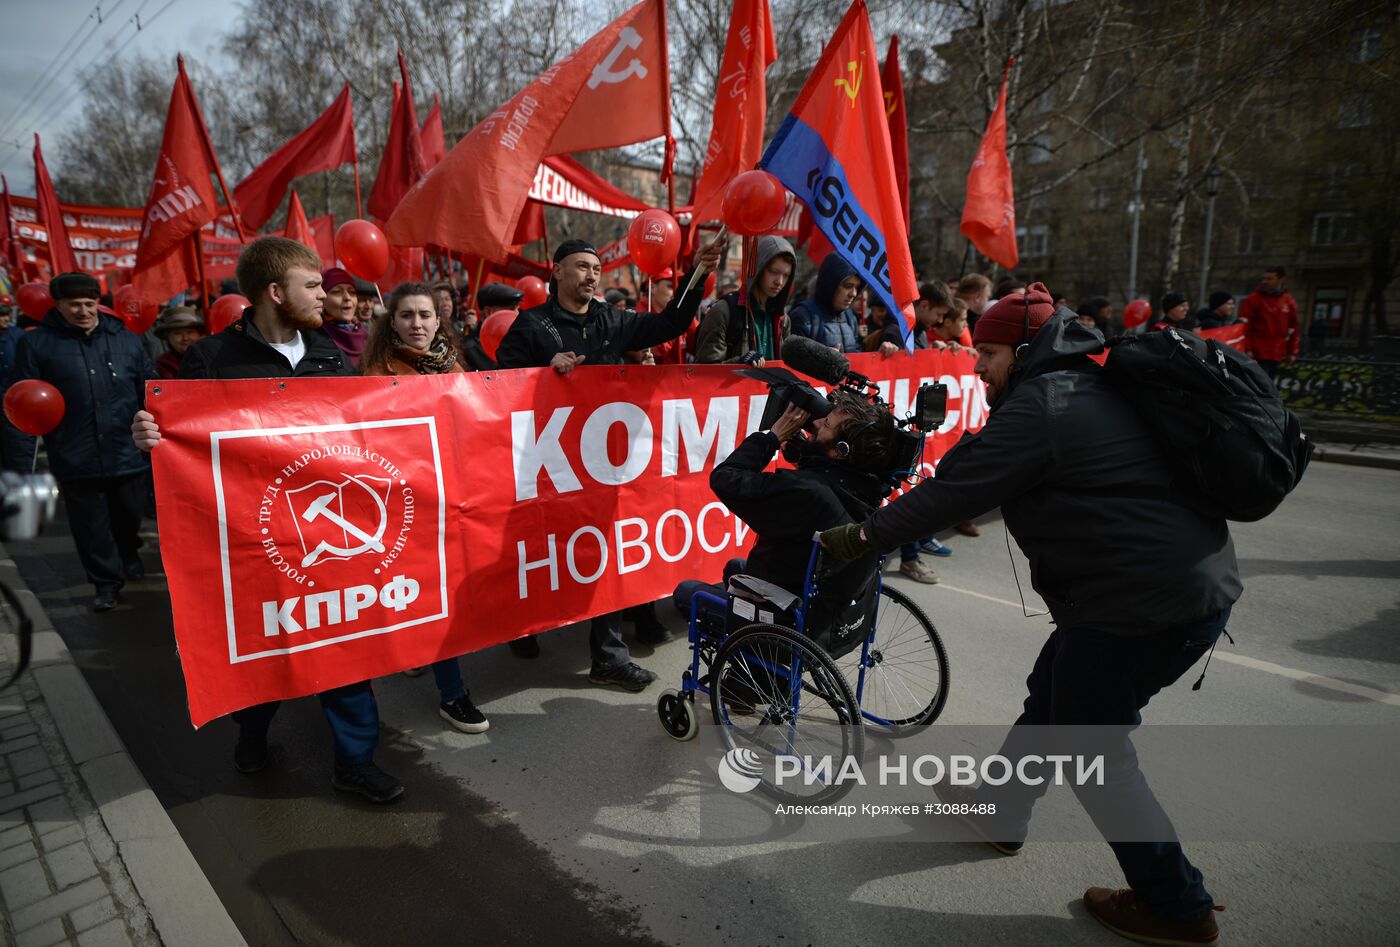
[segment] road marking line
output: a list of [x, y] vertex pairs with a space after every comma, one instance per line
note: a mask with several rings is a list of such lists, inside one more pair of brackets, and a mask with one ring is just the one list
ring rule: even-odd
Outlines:
[[[1400, 706], [1400, 695], [1370, 687], [1291, 668], [1271, 662], [1217, 649], [1215, 653], [1215, 659], [1262, 671], [1316, 686], [1394, 706]], [[1023, 608], [1021, 603], [988, 595], [974, 591], [940, 583], [939, 588], [1019, 609]]]

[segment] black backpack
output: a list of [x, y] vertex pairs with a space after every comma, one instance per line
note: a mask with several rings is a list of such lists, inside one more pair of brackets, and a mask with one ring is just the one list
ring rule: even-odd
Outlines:
[[1190, 332], [1170, 328], [1111, 340], [1105, 372], [1163, 444], [1175, 470], [1173, 487], [1195, 510], [1236, 521], [1258, 521], [1273, 511], [1301, 480], [1314, 448], [1302, 431], [1298, 417], [1283, 405], [1272, 381], [1251, 358], [1215, 340], [1206, 340]]

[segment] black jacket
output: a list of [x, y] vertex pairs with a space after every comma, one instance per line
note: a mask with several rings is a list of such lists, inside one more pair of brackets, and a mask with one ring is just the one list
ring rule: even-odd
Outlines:
[[[134, 475], [149, 470], [149, 458], [135, 447], [131, 435], [132, 417], [144, 405], [145, 381], [158, 377], [141, 341], [115, 317], [99, 313], [97, 327], [88, 335], [72, 326], [54, 308], [38, 328], [20, 338], [10, 382], [39, 378], [57, 387], [65, 402], [63, 420], [44, 438], [50, 470], [58, 481], [85, 480]], [[7, 423], [5, 460], [8, 468], [28, 473], [34, 460], [35, 440]]]
[[[889, 492], [880, 478], [825, 459], [805, 459], [799, 468], [765, 472], [781, 444], [771, 432], [757, 432], [748, 436], [712, 473], [710, 483], [715, 495], [758, 535], [744, 571], [801, 596], [815, 532], [865, 519]], [[814, 634], [829, 627], [835, 615], [851, 601], [877, 569], [878, 556], [873, 554], [846, 564], [829, 558], [821, 583], [820, 598], [810, 609], [808, 632]]]
[[[698, 287], [689, 293], [678, 293], [661, 313], [655, 314], [616, 309], [597, 297], [590, 301], [587, 312], [582, 316], [562, 310], [552, 295], [544, 304], [520, 313], [498, 347], [496, 361], [500, 368], [545, 367], [557, 353], [570, 352], [586, 356], [583, 366], [621, 364], [625, 352], [644, 349], [676, 338], [688, 330], [695, 316], [702, 293]], [[690, 282], [688, 272], [678, 285], [683, 289]]]
[[1169, 496], [1171, 472], [1156, 439], [1087, 354], [1101, 350], [1102, 336], [1061, 310], [1034, 337], [1024, 365], [1016, 370], [981, 432], [967, 435], [942, 458], [935, 475], [864, 522], [865, 534], [878, 549], [892, 549], [1001, 506], [1007, 527], [1029, 559], [1033, 586], [1045, 600], [1058, 626], [1090, 628], [1128, 636], [1145, 634], [1213, 615], [1236, 601], [1242, 590], [1232, 541], [1225, 520], [1204, 517]]
[[246, 309], [242, 318], [219, 333], [200, 340], [188, 349], [181, 367], [180, 379], [241, 379], [349, 375], [357, 374], [340, 349], [324, 330], [303, 330], [301, 334], [306, 347], [305, 353], [294, 370], [284, 355], [272, 347], [261, 335], [252, 321], [252, 309]]

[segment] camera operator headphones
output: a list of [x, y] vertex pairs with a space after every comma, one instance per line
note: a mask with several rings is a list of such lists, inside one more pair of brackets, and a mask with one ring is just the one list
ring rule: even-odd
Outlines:
[[1024, 313], [1023, 341], [1016, 348], [1014, 354], [1014, 361], [1019, 364], [1028, 357], [1031, 335], [1029, 297], [1029, 285], [1023, 291]]

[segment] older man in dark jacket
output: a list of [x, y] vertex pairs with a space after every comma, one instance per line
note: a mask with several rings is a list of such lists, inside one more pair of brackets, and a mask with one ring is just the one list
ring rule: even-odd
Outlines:
[[[65, 401], [64, 417], [57, 427], [44, 437], [50, 470], [57, 480], [80, 561], [96, 592], [93, 609], [104, 612], [115, 606], [125, 581], [145, 575], [139, 556], [139, 528], [146, 506], [150, 462], [132, 443], [129, 433], [130, 418], [143, 405], [145, 381], [156, 378], [155, 368], [140, 341], [116, 318], [99, 312], [100, 284], [84, 273], [64, 273], [50, 281], [50, 292], [56, 304], [37, 329], [20, 338], [10, 382], [39, 378], [57, 387]], [[31, 471], [37, 443], [6, 422], [6, 466], [23, 473]]]
[[[891, 548], [1000, 506], [1008, 529], [1030, 561], [1032, 584], [1045, 600], [1057, 627], [1045, 644], [1027, 682], [1030, 694], [1002, 753], [1014, 759], [1034, 725], [1136, 726], [1150, 697], [1179, 678], [1213, 646], [1242, 590], [1233, 544], [1225, 521], [1198, 514], [1171, 491], [1171, 469], [1152, 433], [1088, 355], [1102, 350], [1103, 337], [1066, 310], [1056, 312], [1041, 283], [990, 306], [976, 326], [977, 371], [986, 383], [993, 410], [984, 429], [961, 440], [941, 461], [936, 475], [864, 521], [823, 535], [844, 556]], [[1084, 897], [1087, 910], [1116, 932], [1157, 943], [1213, 943], [1217, 935], [1212, 898], [1170, 831], [1170, 824], [1127, 751], [1115, 759], [1123, 766], [1108, 780], [1116, 802], [1132, 809], [1142, 824], [1166, 827], [1160, 842], [1110, 842], [1131, 888], [1118, 891], [1091, 887]], [[995, 803], [997, 828], [982, 827], [1000, 852], [1013, 855], [1022, 846], [1034, 801], [1046, 790], [1013, 782], [997, 791], [984, 786], [975, 797]], [[1087, 789], [1075, 788], [1098, 821], [1098, 801]]]

